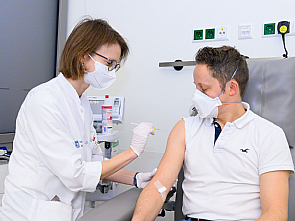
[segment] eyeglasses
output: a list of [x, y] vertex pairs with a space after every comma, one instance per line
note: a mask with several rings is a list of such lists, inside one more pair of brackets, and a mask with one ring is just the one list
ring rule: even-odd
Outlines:
[[116, 73], [120, 68], [120, 63], [116, 62], [118, 61], [112, 60], [104, 56], [99, 54], [94, 51], [92, 52], [99, 56], [109, 61], [108, 70], [109, 71], [115, 70]]

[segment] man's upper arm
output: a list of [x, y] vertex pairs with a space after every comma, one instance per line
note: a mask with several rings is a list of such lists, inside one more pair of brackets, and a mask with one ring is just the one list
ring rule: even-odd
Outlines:
[[264, 173], [260, 175], [260, 193], [261, 203], [262, 215], [272, 211], [283, 217], [289, 216], [288, 215], [288, 203], [289, 185], [288, 180], [290, 172], [291, 171], [287, 171], [283, 170], [281, 171], [275, 171]]
[[175, 181], [183, 163], [185, 150], [185, 133], [184, 120], [180, 120], [174, 127], [171, 132], [168, 139], [167, 144], [166, 150], [158, 167], [158, 169], [155, 175], [148, 185], [144, 188], [137, 201], [137, 202], [132, 221], [154, 220], [162, 207], [163, 203], [163, 199], [161, 194], [157, 191], [157, 187], [153, 184], [158, 181], [166, 188], [166, 194], [167, 194]]
[[159, 165], [158, 168], [157, 172], [152, 181], [153, 182], [160, 180], [160, 181], [167, 189], [169, 191], [176, 179], [183, 163], [185, 151], [185, 124], [183, 119], [177, 123], [171, 131], [169, 137], [168, 136], [167, 146], [165, 152]]

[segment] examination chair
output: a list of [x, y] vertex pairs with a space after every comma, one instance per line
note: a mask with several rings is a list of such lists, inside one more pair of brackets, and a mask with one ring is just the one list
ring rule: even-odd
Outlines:
[[[265, 118], [282, 128], [286, 135], [290, 148], [292, 154], [293, 162], [295, 162], [295, 84], [295, 57], [283, 59], [247, 59], [250, 74], [249, 81], [243, 100], [244, 101], [250, 104], [250, 108], [252, 111], [260, 116]], [[181, 220], [185, 217], [182, 212], [182, 204], [183, 194], [182, 190], [183, 170], [181, 169], [178, 177], [176, 197], [174, 220], [176, 221]], [[290, 188], [289, 191], [289, 221], [295, 221], [295, 180], [294, 175], [291, 175], [289, 179]]]

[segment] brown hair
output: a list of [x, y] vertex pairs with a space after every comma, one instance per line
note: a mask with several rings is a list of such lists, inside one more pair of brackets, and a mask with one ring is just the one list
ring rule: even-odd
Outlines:
[[197, 64], [207, 64], [210, 71], [212, 71], [212, 77], [216, 78], [219, 82], [222, 89], [225, 88], [226, 84], [231, 78], [236, 69], [237, 69], [235, 76], [233, 78], [238, 82], [240, 90], [240, 95], [242, 98], [249, 79], [249, 72], [245, 57], [238, 52], [235, 48], [228, 46], [223, 46], [218, 48], [206, 47], [200, 49], [196, 54], [195, 59]]
[[129, 53], [129, 48], [126, 42], [121, 35], [110, 26], [107, 21], [100, 19], [96, 19], [86, 18], [77, 24], [66, 41], [65, 46], [62, 52], [60, 60], [60, 65], [59, 72], [62, 72], [65, 77], [75, 80], [79, 78], [84, 76], [85, 72], [81, 61], [85, 54], [89, 54], [97, 50], [102, 46], [106, 44], [110, 45], [118, 43], [120, 45], [121, 49], [120, 61], [125, 60]]

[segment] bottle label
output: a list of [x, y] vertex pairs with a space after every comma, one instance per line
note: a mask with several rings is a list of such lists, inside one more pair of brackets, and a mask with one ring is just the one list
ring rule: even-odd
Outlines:
[[102, 106], [102, 132], [103, 134], [107, 134], [112, 133], [112, 106]]

